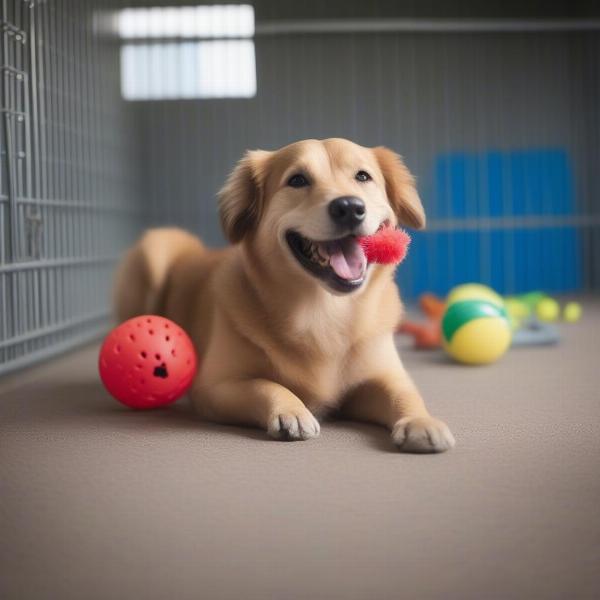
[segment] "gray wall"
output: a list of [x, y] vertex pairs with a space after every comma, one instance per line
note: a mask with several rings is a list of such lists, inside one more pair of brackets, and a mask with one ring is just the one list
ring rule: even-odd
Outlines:
[[575, 151], [578, 168], [578, 197], [581, 201], [582, 211], [587, 216], [583, 229], [584, 282], [587, 290], [600, 290], [600, 180], [599, 176], [600, 164], [600, 35], [586, 36], [577, 46], [574, 53], [574, 68], [573, 79], [574, 93], [583, 98], [582, 118], [574, 118], [573, 127], [579, 142]]
[[[569, 152], [575, 172], [576, 200], [580, 214], [590, 216], [581, 225], [586, 287], [600, 286], [600, 266], [597, 261], [599, 197], [597, 177], [600, 129], [597, 115], [600, 59], [599, 33], [497, 33], [479, 34], [415, 33], [256, 36], [258, 95], [253, 99], [152, 102], [136, 104], [143, 143], [142, 167], [144, 188], [150, 223], [178, 223], [198, 231], [211, 244], [223, 243], [216, 217], [215, 193], [242, 152], [248, 148], [275, 148], [301, 138], [345, 136], [365, 145], [386, 144], [403, 154], [409, 167], [417, 174], [426, 206], [432, 202], [432, 174], [434, 157], [443, 152], [546, 147], [563, 147]], [[443, 229], [445, 224], [434, 220], [432, 226]]]

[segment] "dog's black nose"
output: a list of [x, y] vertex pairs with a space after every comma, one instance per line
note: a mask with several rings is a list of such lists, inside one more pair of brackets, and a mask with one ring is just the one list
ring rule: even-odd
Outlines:
[[364, 220], [366, 213], [365, 203], [360, 198], [351, 196], [344, 196], [331, 201], [328, 207], [329, 213], [332, 219], [337, 225], [345, 227], [352, 228], [360, 224]]

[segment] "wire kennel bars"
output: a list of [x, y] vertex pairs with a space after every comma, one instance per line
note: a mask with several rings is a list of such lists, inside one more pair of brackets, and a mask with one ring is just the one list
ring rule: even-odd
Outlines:
[[141, 219], [135, 185], [134, 137], [129, 113], [119, 95], [118, 48], [94, 33], [95, 16], [91, 2], [72, 0], [1, 0], [0, 169], [0, 375], [36, 361], [95, 336], [107, 325], [111, 273], [120, 250], [135, 236]]

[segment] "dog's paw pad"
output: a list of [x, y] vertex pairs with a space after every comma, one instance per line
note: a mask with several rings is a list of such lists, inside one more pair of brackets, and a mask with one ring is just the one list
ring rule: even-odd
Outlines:
[[450, 449], [455, 446], [455, 440], [447, 425], [443, 422], [437, 419], [430, 417], [405, 417], [397, 422], [394, 427], [392, 433], [392, 439], [399, 449], [404, 452], [427, 453], [443, 452]]
[[320, 425], [316, 418], [306, 409], [302, 412], [284, 412], [273, 417], [269, 423], [268, 432], [271, 437], [282, 440], [306, 440], [317, 437], [320, 432]]

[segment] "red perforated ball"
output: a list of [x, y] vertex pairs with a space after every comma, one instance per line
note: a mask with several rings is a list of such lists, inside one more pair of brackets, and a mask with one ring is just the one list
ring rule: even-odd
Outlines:
[[132, 408], [145, 409], [163, 406], [175, 401], [185, 393], [193, 381], [197, 367], [197, 357], [191, 340], [184, 330], [172, 321], [163, 317], [151, 315], [145, 315], [130, 319], [112, 330], [103, 342], [99, 357], [99, 368], [100, 376], [106, 388], [118, 401]]

